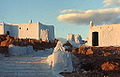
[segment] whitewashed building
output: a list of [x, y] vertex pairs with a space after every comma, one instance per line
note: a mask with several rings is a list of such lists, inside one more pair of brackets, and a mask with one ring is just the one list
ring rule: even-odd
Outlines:
[[82, 45], [83, 45], [83, 41], [81, 35], [77, 34], [68, 34], [67, 37], [67, 41], [69, 41], [73, 47], [77, 48]]
[[75, 43], [79, 43], [83, 40], [82, 39], [81, 35], [77, 34], [68, 34], [67, 36], [67, 40], [70, 41], [74, 41]]
[[37, 23], [32, 23], [32, 21], [28, 22], [30, 23], [20, 24], [13, 24], [1, 23], [0, 26], [0, 34], [4, 34], [8, 33], [10, 35], [14, 37], [16, 37], [24, 39], [28, 38], [31, 39], [38, 39], [36, 40], [42, 39], [43, 41], [47, 41], [47, 40], [51, 41], [55, 39], [54, 32], [54, 26], [52, 25], [44, 25], [39, 22]]
[[93, 23], [91, 20], [90, 25], [90, 32], [89, 33], [87, 45], [94, 46], [120, 46], [120, 24], [114, 24], [100, 25], [93, 25]]

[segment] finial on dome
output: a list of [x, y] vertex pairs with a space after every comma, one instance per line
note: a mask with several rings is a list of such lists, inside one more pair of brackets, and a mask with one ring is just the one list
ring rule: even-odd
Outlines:
[[90, 27], [93, 27], [93, 21], [90, 21]]

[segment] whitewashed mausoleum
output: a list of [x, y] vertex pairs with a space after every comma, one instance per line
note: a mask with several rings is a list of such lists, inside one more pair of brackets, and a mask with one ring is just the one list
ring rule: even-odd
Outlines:
[[93, 25], [93, 23], [91, 20], [90, 25], [90, 32], [89, 33], [87, 45], [94, 46], [120, 46], [120, 24], [114, 24], [100, 25]]
[[31, 39], [38, 39], [36, 40], [42, 39], [42, 41], [46, 41], [47, 40], [51, 41], [55, 39], [54, 32], [54, 26], [52, 25], [44, 25], [39, 22], [37, 23], [32, 23], [32, 21], [28, 22], [30, 23], [20, 24], [13, 24], [1, 23], [0, 26], [0, 34], [4, 34], [8, 33], [10, 35], [14, 37], [16, 37], [24, 39], [28, 38]]

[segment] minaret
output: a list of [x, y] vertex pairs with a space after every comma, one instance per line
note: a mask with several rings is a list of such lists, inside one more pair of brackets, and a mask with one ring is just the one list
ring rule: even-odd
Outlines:
[[93, 21], [90, 21], [90, 28], [94, 27], [93, 26]]

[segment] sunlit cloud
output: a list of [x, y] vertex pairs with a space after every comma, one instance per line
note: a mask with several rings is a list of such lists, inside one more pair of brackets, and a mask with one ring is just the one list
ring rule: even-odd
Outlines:
[[71, 10], [73, 9], [70, 9], [66, 10], [58, 11], [61, 13], [79, 13], [83, 11]]
[[116, 5], [116, 6], [120, 6], [120, 0], [104, 0], [103, 2], [105, 6]]
[[65, 13], [67, 14], [65, 14], [59, 15], [57, 18], [59, 21], [68, 23], [77, 24], [89, 24], [90, 21], [92, 21], [96, 24], [111, 24], [112, 23], [113, 24], [120, 23], [120, 8], [109, 8], [111, 9], [107, 9], [93, 10], [80, 11], [76, 11], [76, 13], [75, 10], [73, 10], [74, 12], [72, 13], [72, 10], [68, 10], [69, 11], [65, 10], [61, 12]]

